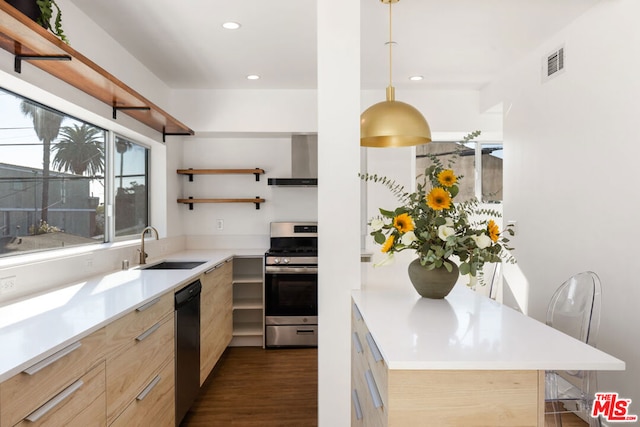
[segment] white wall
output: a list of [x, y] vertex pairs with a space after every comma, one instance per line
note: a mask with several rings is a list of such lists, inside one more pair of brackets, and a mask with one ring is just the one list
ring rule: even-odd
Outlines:
[[340, 427], [349, 425], [351, 405], [350, 356], [351, 290], [360, 288], [360, 183], [357, 175], [360, 163], [359, 133], [360, 99], [360, 0], [318, 0], [318, 84], [319, 184], [318, 191], [319, 255], [318, 295], [319, 309], [319, 347], [318, 351], [319, 383], [319, 425], [323, 427]]
[[[207, 138], [191, 137], [183, 143], [183, 159], [181, 168], [208, 169], [247, 169], [260, 168], [266, 170], [258, 182], [253, 175], [196, 175], [191, 183], [186, 176], [181, 176], [179, 197], [212, 198], [253, 198], [257, 196], [266, 200], [257, 210], [254, 204], [234, 203], [196, 204], [191, 212], [186, 205], [179, 206], [184, 220], [183, 231], [189, 238], [189, 246], [194, 247], [255, 247], [267, 249], [269, 244], [269, 223], [273, 221], [318, 221], [317, 187], [279, 187], [266, 185], [268, 178], [282, 178], [291, 177], [291, 137], [215, 137]], [[217, 230], [217, 219], [223, 220], [223, 230]]]
[[177, 117], [188, 117], [187, 124], [199, 134], [210, 132], [229, 133], [264, 132], [268, 133], [317, 132], [317, 94], [315, 90], [204, 90], [200, 91], [190, 90], [178, 90], [173, 92], [170, 111], [175, 112]]
[[[574, 273], [590, 269], [600, 276], [603, 286], [602, 320], [598, 347], [625, 361], [628, 366], [625, 372], [602, 372], [599, 376], [601, 391], [616, 391], [623, 397], [632, 399], [631, 413], [640, 413], [640, 342], [637, 331], [640, 320], [640, 285], [637, 272], [638, 213], [640, 206], [639, 180], [637, 175], [640, 146], [636, 138], [640, 97], [640, 29], [635, 21], [640, 14], [640, 3], [636, 0], [602, 1], [522, 61], [501, 80], [485, 90], [483, 102], [488, 105], [504, 101], [505, 189], [505, 220], [518, 220], [519, 234], [512, 240], [518, 262], [530, 284], [529, 314], [539, 319], [543, 318], [547, 303], [555, 288]], [[548, 83], [541, 83], [540, 64], [542, 56], [565, 43], [566, 71]]]

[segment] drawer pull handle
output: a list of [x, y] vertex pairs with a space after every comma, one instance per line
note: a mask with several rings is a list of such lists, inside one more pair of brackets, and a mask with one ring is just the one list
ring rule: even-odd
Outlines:
[[160, 298], [157, 298], [153, 300], [148, 302], [141, 306], [136, 309], [137, 312], [141, 312], [146, 310], [160, 301]]
[[205, 275], [208, 274], [221, 267], [226, 263], [231, 262], [231, 258], [227, 260], [217, 264], [208, 270], [204, 273]]
[[137, 337], [136, 336], [136, 341], [140, 342], [147, 338], [148, 337], [157, 330], [160, 326], [160, 322], [158, 322], [147, 330], [141, 334]]
[[297, 335], [315, 335], [315, 331], [312, 329], [297, 329], [296, 332]]
[[368, 332], [366, 336], [366, 339], [370, 349], [374, 358], [375, 362], [379, 362], [383, 360], [382, 354], [381, 353], [375, 341], [370, 332]]
[[365, 376], [369, 391], [373, 401], [374, 407], [378, 408], [382, 407], [383, 403], [381, 397], [371, 370], [366, 370]]
[[64, 390], [37, 409], [27, 416], [25, 419], [30, 422], [36, 422], [43, 416], [53, 409], [63, 401], [70, 396], [81, 387], [83, 386], [83, 380], [78, 380], [72, 384]]
[[363, 417], [362, 411], [357, 392], [358, 391], [354, 389], [352, 392], [352, 399], [354, 406], [356, 418], [357, 420], [361, 420]]
[[81, 347], [82, 343], [78, 341], [51, 355], [39, 362], [24, 370], [23, 372], [29, 375], [34, 375], [34, 374], [74, 351]]
[[357, 353], [361, 353], [363, 352], [363, 348], [357, 332], [353, 332], [352, 338]]
[[136, 398], [139, 401], [141, 401], [148, 395], [161, 379], [160, 375], [157, 375], [142, 391]]
[[353, 310], [356, 320], [360, 321], [361, 319], [362, 321], [362, 316], [356, 304], [354, 302], [353, 305]]

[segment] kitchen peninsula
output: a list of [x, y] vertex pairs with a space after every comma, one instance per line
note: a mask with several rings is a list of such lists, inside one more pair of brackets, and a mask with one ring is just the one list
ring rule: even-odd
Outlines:
[[395, 426], [421, 425], [456, 426], [544, 426], [544, 370], [625, 370], [625, 362], [585, 344], [499, 303], [459, 285], [443, 300], [434, 300], [419, 297], [408, 282], [404, 290], [354, 291], [352, 295], [352, 426], [366, 425]]

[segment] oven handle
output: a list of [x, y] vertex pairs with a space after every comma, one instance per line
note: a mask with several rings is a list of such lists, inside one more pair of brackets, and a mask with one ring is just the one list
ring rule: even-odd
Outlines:
[[265, 273], [291, 274], [318, 274], [318, 267], [297, 267], [289, 266], [285, 267], [273, 266], [265, 266]]

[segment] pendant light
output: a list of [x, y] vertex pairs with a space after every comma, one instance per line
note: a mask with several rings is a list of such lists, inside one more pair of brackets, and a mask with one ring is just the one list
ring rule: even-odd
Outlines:
[[392, 5], [400, 0], [379, 0], [383, 3], [389, 4], [389, 85], [386, 90], [386, 101], [374, 104], [361, 114], [361, 146], [370, 147], [402, 147], [418, 145], [431, 142], [431, 133], [430, 128], [426, 120], [418, 110], [409, 104], [395, 100], [395, 89], [392, 85]]

